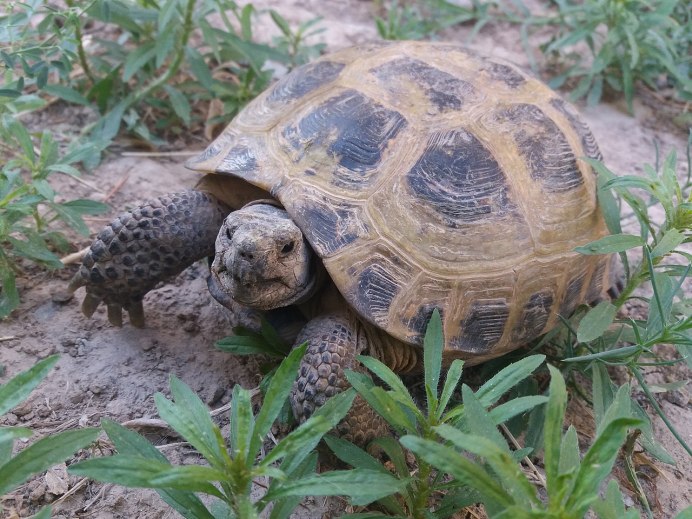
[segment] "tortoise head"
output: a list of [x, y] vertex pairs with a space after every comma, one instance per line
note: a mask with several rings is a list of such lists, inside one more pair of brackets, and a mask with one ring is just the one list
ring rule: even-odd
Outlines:
[[229, 298], [245, 306], [259, 310], [268, 310], [304, 301], [316, 292], [319, 282], [319, 261], [305, 239], [300, 229], [283, 209], [266, 203], [257, 203], [233, 212], [226, 218], [218, 234], [215, 245], [215, 255], [211, 268], [209, 283], [210, 293], [225, 306]]

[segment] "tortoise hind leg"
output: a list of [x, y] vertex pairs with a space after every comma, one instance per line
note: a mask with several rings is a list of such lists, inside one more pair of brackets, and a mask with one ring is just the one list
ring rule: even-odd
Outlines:
[[195, 190], [189, 190], [152, 199], [140, 206], [117, 217], [99, 233], [83, 259], [82, 265], [71, 281], [69, 288], [72, 292], [84, 285], [87, 292], [82, 305], [83, 313], [89, 318], [103, 301], [107, 306], [109, 322], [117, 326], [122, 326], [122, 309], [127, 310], [132, 324], [141, 328], [145, 324], [141, 298], [159, 283], [177, 274], [196, 261], [213, 254], [215, 240], [219, 229], [230, 208], [211, 194]]
[[[329, 316], [314, 317], [303, 329], [296, 340], [296, 346], [308, 341], [308, 348], [301, 364], [298, 378], [294, 384], [290, 398], [294, 414], [300, 423], [306, 421], [328, 398], [341, 392], [350, 387], [343, 372], [347, 369], [360, 370], [364, 369], [355, 358], [365, 347], [364, 340], [346, 316]], [[361, 446], [378, 437], [389, 435], [389, 429], [386, 423], [361, 397], [357, 396], [351, 409], [347, 415], [337, 427], [337, 432], [343, 438]]]

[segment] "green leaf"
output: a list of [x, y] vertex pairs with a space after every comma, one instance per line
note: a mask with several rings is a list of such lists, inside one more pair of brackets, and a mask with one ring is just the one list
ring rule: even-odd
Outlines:
[[18, 374], [0, 387], [0, 415], [4, 415], [17, 405], [24, 401], [33, 390], [46, 376], [59, 359], [59, 355], [53, 355], [38, 362], [33, 366], [27, 370]]
[[515, 398], [509, 401], [499, 405], [490, 411], [490, 417], [496, 425], [507, 422], [514, 417], [548, 401], [548, 397], [537, 395], [535, 396], [528, 396]]
[[272, 500], [278, 497], [296, 495], [305, 496], [309, 495], [314, 496], [340, 495], [349, 497], [354, 506], [363, 506], [389, 495], [402, 491], [405, 487], [407, 481], [402, 481], [384, 472], [365, 469], [352, 469], [354, 470], [335, 471], [309, 476], [293, 482], [287, 482], [276, 488], [271, 496]]
[[[102, 427], [121, 455], [135, 456], [168, 464], [166, 457], [142, 436], [135, 432], [130, 430], [111, 420], [102, 419], [101, 423]], [[165, 502], [185, 517], [193, 517], [199, 519], [213, 519], [213, 517], [198, 497], [193, 493], [188, 491], [168, 489], [157, 489], [157, 492]]]
[[277, 357], [285, 355], [278, 352], [261, 337], [254, 335], [232, 335], [218, 341], [214, 345], [219, 349], [237, 355], [248, 355], [265, 354]]
[[175, 403], [165, 398], [162, 393], [157, 393], [154, 398], [160, 416], [166, 422], [198, 451], [202, 454], [213, 467], [222, 469], [230, 463], [219, 429], [212, 421], [206, 406], [193, 391], [175, 376], [171, 376], [170, 381], [171, 390]]
[[175, 467], [169, 464], [135, 456], [119, 455], [89, 459], [78, 463], [69, 467], [69, 472], [76, 475], [85, 476], [99, 481], [113, 483], [127, 487], [172, 489], [201, 492], [223, 499], [222, 495], [211, 482], [225, 480], [225, 474], [210, 467], [195, 465], [190, 465]]
[[577, 470], [581, 461], [579, 447], [577, 431], [571, 424], [567, 431], [564, 435], [560, 446], [559, 473], [561, 475], [576, 473]]
[[434, 428], [436, 432], [462, 450], [469, 452], [485, 459], [492, 468], [495, 474], [511, 497], [513, 502], [527, 508], [538, 503], [535, 490], [522, 472], [520, 466], [515, 462], [505, 442], [500, 446], [496, 441], [477, 434], [466, 434], [451, 426], [444, 424]]
[[494, 404], [507, 392], [513, 388], [520, 382], [531, 375], [545, 359], [545, 355], [532, 355], [511, 364], [504, 368], [479, 388], [475, 395], [483, 407], [488, 408]]
[[231, 458], [235, 460], [241, 460], [246, 467], [254, 458], [255, 453], [250, 451], [250, 446], [255, 428], [255, 420], [253, 415], [250, 391], [236, 384], [233, 389], [231, 404], [230, 423], [230, 436]]
[[435, 308], [428, 323], [424, 339], [424, 368], [425, 384], [427, 389], [426, 393], [428, 397], [428, 409], [432, 410], [437, 407], [438, 399], [437, 399], [442, 357], [442, 351], [444, 347], [444, 338], [441, 317], [438, 309]]
[[16, 286], [16, 281], [14, 273], [10, 268], [1, 268], [0, 273], [2, 282], [2, 286], [0, 292], [0, 318], [6, 317], [20, 304], [19, 295]]
[[461, 425], [462, 429], [492, 442], [500, 449], [509, 454], [509, 449], [504, 438], [491, 418], [490, 415], [470, 388], [465, 383], [462, 387], [462, 394], [464, 405], [464, 419]]
[[612, 323], [617, 313], [617, 309], [614, 305], [607, 301], [603, 301], [596, 306], [590, 309], [582, 319], [579, 324], [577, 331], [577, 340], [582, 343], [588, 343], [602, 336]]
[[465, 484], [475, 489], [482, 494], [484, 503], [490, 502], [502, 507], [510, 507], [513, 503], [512, 498], [490, 473], [481, 465], [472, 461], [461, 455], [451, 448], [434, 441], [408, 435], [401, 438], [400, 443], [428, 463], [447, 474], [451, 475], [461, 483]]
[[15, 253], [29, 259], [43, 263], [52, 268], [60, 268], [63, 266], [58, 257], [49, 250], [45, 242], [38, 236], [34, 234], [30, 234], [27, 241], [16, 239], [8, 236], [7, 240], [12, 246]]
[[332, 397], [323, 405], [305, 422], [279, 442], [272, 450], [260, 463], [260, 467], [267, 467], [279, 459], [284, 458], [281, 469], [290, 474], [317, 445], [322, 437], [339, 423], [349, 410], [355, 397], [355, 391], [350, 389]]
[[357, 358], [365, 367], [389, 386], [393, 392], [397, 395], [397, 399], [412, 410], [421, 420], [424, 416], [419, 411], [418, 407], [413, 400], [408, 390], [399, 377], [382, 362], [372, 357], [364, 356], [358, 356]]
[[307, 342], [292, 351], [281, 363], [273, 377], [264, 397], [262, 407], [256, 417], [253, 435], [249, 447], [249, 456], [248, 460], [253, 458], [258, 453], [262, 443], [282, 409], [284, 403], [288, 397], [298, 373], [298, 369], [307, 349]]
[[622, 252], [637, 247], [643, 246], [644, 242], [641, 237], [627, 234], [616, 234], [607, 236], [583, 246], [575, 247], [574, 250], [582, 254], [589, 255], [605, 254], [617, 252]]
[[464, 363], [464, 361], [456, 358], [452, 363], [447, 372], [438, 407], [437, 419], [440, 420], [447, 407], [448, 404], [453, 394], [457, 387], [462, 375]]
[[47, 171], [57, 171], [75, 177], [80, 177], [81, 175], [80, 171], [74, 167], [67, 164], [57, 163], [59, 164], [53, 164], [47, 167]]
[[89, 100], [76, 90], [67, 86], [54, 84], [44, 86], [43, 91], [50, 95], [57, 97], [67, 102], [84, 106], [89, 106], [90, 104]]
[[662, 333], [666, 325], [669, 321], [672, 310], [674, 298], [677, 291], [672, 279], [667, 274], [661, 273], [654, 273], [651, 279], [652, 287], [654, 291], [654, 295], [649, 306], [649, 313], [646, 326], [646, 335], [648, 339], [653, 338]]
[[95, 440], [100, 430], [93, 427], [75, 430], [66, 431], [43, 438], [23, 450], [0, 468], [0, 495], [6, 494], [33, 476], [70, 457], [78, 450]]
[[560, 487], [559, 480], [559, 473], [560, 454], [562, 439], [562, 430], [567, 402], [567, 394], [564, 379], [559, 370], [548, 364], [551, 377], [549, 389], [549, 400], [547, 404], [544, 425], [544, 464], [546, 476], [546, 485], [549, 499], [552, 503], [558, 499]]
[[579, 470], [575, 478], [575, 484], [572, 492], [565, 503], [565, 507], [574, 511], [575, 516], [581, 517], [588, 509], [591, 504], [598, 496], [598, 488], [604, 478], [610, 474], [621, 446], [625, 439], [629, 428], [638, 426], [641, 422], [632, 418], [618, 418], [607, 425], [588, 450], [583, 459]]
[[49, 203], [50, 207], [55, 211], [64, 222], [76, 231], [84, 236], [89, 236], [89, 229], [81, 218], [81, 214], [68, 205], [56, 203]]
[[156, 54], [155, 42], [151, 41], [143, 44], [128, 53], [125, 62], [123, 72], [123, 81], [127, 82], [148, 62], [154, 58]]
[[96, 215], [105, 213], [110, 209], [108, 205], [103, 203], [87, 199], [78, 199], [62, 203], [61, 205], [80, 215]]
[[337, 437], [328, 435], [324, 437], [325, 442], [332, 451], [339, 459], [355, 468], [363, 468], [378, 471], [388, 472], [382, 463], [366, 452], [352, 443]]
[[191, 107], [187, 99], [180, 91], [169, 85], [164, 85], [164, 89], [167, 93], [173, 109], [175, 113], [183, 122], [188, 127], [191, 123]]
[[597, 427], [602, 423], [606, 412], [614, 398], [614, 385], [610, 380], [606, 366], [602, 363], [596, 362], [592, 364], [592, 398], [595, 423]]

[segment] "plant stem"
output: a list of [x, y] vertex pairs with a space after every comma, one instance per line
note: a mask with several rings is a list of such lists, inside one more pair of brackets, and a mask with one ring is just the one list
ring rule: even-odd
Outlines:
[[636, 378], [645, 394], [657, 413], [673, 435], [687, 452], [692, 457], [692, 449], [687, 444], [670, 422], [653, 395], [645, 381], [643, 376], [636, 365], [630, 365], [629, 368]]
[[138, 103], [147, 96], [167, 83], [178, 71], [183, 60], [186, 46], [193, 28], [192, 18], [194, 11], [196, 0], [188, 0], [186, 6], [184, 17], [183, 28], [180, 38], [177, 38], [174, 49], [175, 53], [173, 60], [164, 73], [151, 82], [145, 87], [130, 97], [123, 111], [124, 112], [131, 107]]
[[[84, 48], [83, 41], [83, 35], [80, 20], [81, 14], [85, 12], [86, 8], [80, 13], [78, 14], [74, 29], [78, 45], [77, 47], [80, 64], [85, 74], [93, 85], [96, 81], [96, 80], [91, 71]], [[74, 6], [74, 0], [66, 0], [66, 5], [72, 9]]]

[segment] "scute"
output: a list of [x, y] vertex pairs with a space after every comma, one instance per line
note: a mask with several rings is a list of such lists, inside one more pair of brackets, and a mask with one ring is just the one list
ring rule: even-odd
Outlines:
[[597, 202], [595, 174], [582, 157], [601, 158], [595, 140], [574, 109], [539, 81], [510, 64], [485, 59], [457, 45], [426, 42], [375, 43], [343, 50], [293, 71], [247, 107], [208, 150], [189, 164], [196, 170], [237, 176], [278, 198], [305, 235], [348, 303], [366, 320], [405, 342], [422, 345], [424, 327], [435, 307], [441, 312], [450, 357], [484, 360], [512, 349], [546, 331], [580, 304], [597, 300], [605, 291], [613, 272], [608, 256], [580, 256], [572, 250], [607, 233]]

